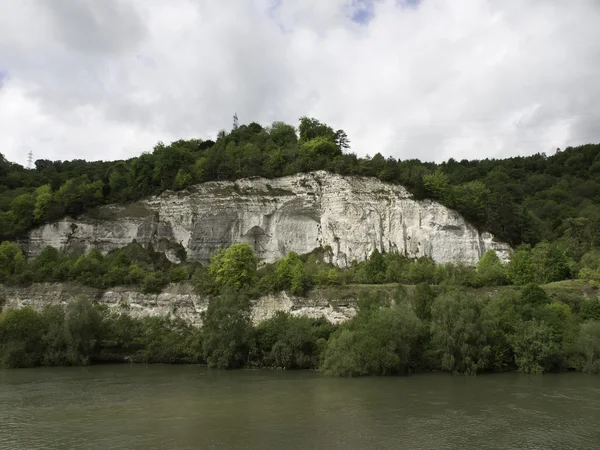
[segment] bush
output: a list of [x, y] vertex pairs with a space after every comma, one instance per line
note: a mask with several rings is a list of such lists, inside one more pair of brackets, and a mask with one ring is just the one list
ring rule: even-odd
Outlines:
[[581, 325], [579, 334], [573, 346], [573, 362], [575, 367], [582, 372], [593, 374], [600, 374], [600, 321], [589, 321]]
[[477, 265], [477, 284], [485, 286], [497, 286], [507, 284], [507, 273], [506, 268], [494, 250], [488, 250], [479, 261]]
[[403, 374], [414, 368], [412, 363], [416, 358], [415, 349], [423, 330], [421, 322], [407, 305], [397, 305], [389, 308], [371, 308], [369, 314], [361, 314], [343, 326], [339, 332], [333, 335], [328, 344], [323, 363], [322, 369], [325, 374], [339, 376], [384, 375]]
[[317, 343], [320, 339], [328, 339], [334, 327], [324, 319], [313, 319], [306, 317], [295, 317], [283, 312], [277, 312], [273, 317], [260, 323], [255, 330], [255, 337], [257, 344], [259, 366], [264, 366], [288, 369], [300, 369], [317, 368], [319, 360], [319, 347]]
[[580, 315], [582, 320], [591, 320], [595, 321], [600, 322], [600, 300], [594, 298], [588, 299], [582, 302], [580, 309]]
[[0, 366], [9, 368], [14, 367], [32, 367], [37, 365], [41, 362], [44, 350], [42, 344], [43, 322], [41, 316], [30, 307], [26, 307], [18, 310], [10, 310], [0, 315]]
[[257, 280], [257, 268], [258, 260], [254, 253], [252, 248], [247, 244], [234, 244], [226, 250], [218, 250], [213, 256], [207, 274], [212, 281], [211, 291], [215, 294], [221, 293], [227, 288], [231, 288], [236, 290], [249, 289], [254, 288]]
[[516, 332], [512, 338], [512, 343], [515, 355], [515, 361], [518, 369], [523, 373], [540, 374], [547, 372], [559, 367], [560, 362], [562, 355], [557, 339], [556, 334], [552, 328], [544, 322], [534, 319], [534, 320], [522, 322], [516, 328]]
[[416, 261], [410, 264], [408, 274], [409, 281], [415, 284], [422, 283], [427, 283], [432, 284], [435, 280], [435, 264], [431, 258], [422, 257]]

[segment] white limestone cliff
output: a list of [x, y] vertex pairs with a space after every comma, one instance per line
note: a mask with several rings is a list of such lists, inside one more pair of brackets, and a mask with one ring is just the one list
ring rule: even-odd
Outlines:
[[[84, 286], [66, 283], [39, 283], [24, 287], [13, 287], [0, 284], [0, 311], [22, 308], [28, 306], [39, 311], [49, 306], [65, 305], [80, 297], [85, 297], [116, 312], [128, 314], [135, 318], [158, 316], [183, 319], [187, 323], [198, 326], [202, 324], [202, 314], [208, 307], [209, 299], [194, 292], [192, 285], [183, 283], [169, 285], [159, 294], [145, 294], [134, 288], [128, 287], [118, 287], [101, 290]], [[331, 293], [321, 289], [314, 289], [305, 297], [297, 297], [284, 292], [266, 295], [252, 301], [251, 316], [254, 325], [269, 318], [279, 311], [286, 312], [294, 316], [303, 316], [315, 318], [322, 317], [332, 323], [342, 323], [356, 314], [356, 298]]]
[[136, 241], [141, 244], [152, 244], [156, 250], [163, 251], [175, 262], [183, 249], [189, 260], [207, 261], [214, 250], [240, 242], [250, 243], [262, 261], [272, 262], [292, 251], [302, 254], [321, 246], [331, 246], [331, 263], [347, 267], [353, 260], [362, 261], [376, 248], [382, 251], [397, 251], [409, 257], [431, 256], [436, 262], [461, 262], [474, 265], [488, 249], [494, 249], [502, 259], [506, 260], [510, 251], [508, 244], [496, 241], [491, 234], [480, 232], [457, 213], [433, 201], [415, 201], [403, 186], [384, 183], [374, 178], [346, 177], [319, 171], [270, 180], [257, 177], [230, 182], [207, 182], [180, 192], [168, 192], [128, 205], [106, 205], [76, 218], [68, 218], [33, 229], [21, 243], [30, 256], [37, 255], [47, 244], [62, 249], [79, 249], [83, 252], [95, 247], [104, 253]]

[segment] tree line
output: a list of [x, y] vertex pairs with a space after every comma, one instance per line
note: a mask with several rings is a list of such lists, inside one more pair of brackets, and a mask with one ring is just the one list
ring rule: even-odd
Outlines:
[[82, 297], [64, 307], [52, 306], [38, 312], [29, 307], [0, 313], [0, 367], [16, 367], [84, 365], [97, 361], [125, 361], [147, 363], [206, 363], [212, 368], [227, 369], [261, 367], [288, 369], [317, 369], [330, 376], [399, 375], [431, 371], [470, 374], [515, 370], [536, 374], [565, 370], [577, 370], [589, 373], [600, 373], [600, 303], [597, 299], [551, 300], [543, 289], [534, 284], [502, 292], [490, 297], [449, 285], [435, 288], [422, 282], [410, 293], [400, 284], [392, 296], [374, 290], [359, 297], [357, 316], [336, 327], [323, 319], [293, 316], [282, 311], [255, 326], [251, 323], [249, 295], [245, 291], [228, 288], [211, 299], [201, 327], [197, 328], [181, 321], [158, 317], [134, 318], [126, 313], [115, 313]]
[[213, 254], [210, 264], [195, 262], [185, 262], [185, 251], [179, 253], [184, 262], [179, 264], [171, 263], [163, 253], [134, 243], [104, 255], [96, 249], [83, 253], [61, 251], [51, 246], [44, 248], [37, 257], [28, 260], [15, 242], [0, 242], [0, 284], [22, 286], [44, 282], [71, 282], [103, 290], [115, 286], [132, 286], [144, 293], [159, 293], [170, 283], [191, 282], [199, 294], [216, 295], [226, 288], [243, 289], [256, 294], [285, 291], [301, 297], [315, 287], [357, 284], [373, 285], [394, 283], [407, 284], [427, 283], [434, 285], [448, 284], [475, 288], [487, 286], [522, 285], [530, 283], [542, 284], [571, 279], [583, 279], [596, 287], [600, 281], [600, 250], [586, 252], [577, 263], [568, 256], [568, 252], [558, 243], [540, 242], [535, 247], [521, 246], [512, 253], [508, 262], [504, 264], [492, 249], [486, 252], [474, 267], [458, 263], [435, 263], [429, 256], [411, 260], [398, 252], [382, 253], [375, 249], [365, 261], [353, 262], [349, 267], [341, 268], [330, 263], [331, 247], [319, 248], [304, 256], [293, 252], [273, 263], [260, 265], [252, 247], [246, 244], [234, 244]]
[[[170, 265], [162, 256], [134, 244], [105, 256], [94, 250], [73, 260], [50, 247], [28, 264], [13, 242], [0, 245], [0, 274], [5, 277], [7, 249], [12, 251], [11, 277], [23, 277], [27, 266], [37, 281], [55, 281], [56, 276], [77, 276], [81, 282], [98, 288], [121, 277], [126, 280], [139, 270], [151, 277], [177, 270], [178, 278], [188, 278], [210, 301], [200, 329], [178, 320], [158, 317], [139, 319], [81, 299], [65, 307], [53, 306], [37, 312], [30, 308], [6, 311], [0, 315], [0, 365], [9, 367], [88, 364], [94, 360], [128, 360], [138, 362], [194, 363], [205, 362], [215, 368], [264, 367], [318, 369], [327, 374], [344, 376], [401, 374], [432, 370], [471, 374], [492, 371], [517, 370], [534, 373], [572, 369], [593, 373], [600, 372], [600, 300], [584, 297], [581, 291], [551, 299], [538, 283], [553, 281], [571, 266], [549, 243], [516, 251], [506, 265], [490, 250], [475, 267], [435, 263], [425, 257], [412, 262], [397, 254], [384, 254], [374, 251], [369, 259], [345, 270], [326, 263], [326, 248], [305, 256], [292, 253], [274, 263], [260, 267], [250, 245], [236, 244], [215, 254], [209, 265]], [[396, 292], [391, 296], [375, 288], [358, 297], [356, 317], [337, 327], [321, 319], [303, 318], [281, 313], [253, 327], [251, 320], [251, 301], [263, 293], [285, 290], [300, 296], [312, 287], [340, 284], [343, 280], [394, 284]], [[580, 270], [594, 287], [599, 261], [597, 253], [588, 253], [581, 259], [590, 263]], [[512, 282], [515, 286], [486, 291], [469, 287], [498, 286]], [[409, 290], [401, 283], [407, 280], [417, 285]]]
[[344, 130], [337, 130], [313, 118], [302, 117], [298, 127], [280, 122], [264, 127], [256, 123], [235, 126], [230, 132], [221, 131], [215, 141], [196, 139], [175, 141], [168, 145], [157, 143], [152, 152], [124, 161], [101, 162], [36, 160], [33, 171], [7, 161], [0, 154], [0, 240], [14, 239], [32, 227], [69, 215], [76, 215], [101, 204], [130, 202], [168, 190], [181, 190], [193, 184], [213, 180], [234, 180], [242, 177], [259, 176], [270, 178], [322, 169], [338, 174], [367, 176], [406, 186], [416, 199], [433, 199], [456, 210], [480, 229], [488, 231], [514, 246], [524, 244], [534, 246], [539, 242], [560, 242], [575, 261], [595, 247], [600, 225], [600, 145], [587, 145], [558, 151], [553, 155], [538, 154], [526, 157], [458, 161], [451, 159], [441, 164], [385, 157], [379, 153], [359, 158], [349, 151], [350, 142]]

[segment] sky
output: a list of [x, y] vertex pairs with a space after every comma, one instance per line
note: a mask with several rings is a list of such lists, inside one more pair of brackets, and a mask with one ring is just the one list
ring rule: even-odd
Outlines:
[[558, 148], [600, 141], [600, 1], [594, 0], [153, 0], [0, 0], [0, 151], [7, 159], [26, 165], [28, 151], [37, 159], [125, 159], [151, 150], [158, 141], [169, 142], [183, 138], [214, 139], [220, 129], [231, 129], [234, 112], [242, 123], [283, 121], [297, 126], [299, 116], [311, 116], [348, 133], [355, 154], [433, 161], [494, 158], [545, 152], [550, 155]]

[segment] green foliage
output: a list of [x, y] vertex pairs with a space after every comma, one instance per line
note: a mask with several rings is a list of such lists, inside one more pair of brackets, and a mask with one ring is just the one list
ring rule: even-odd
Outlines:
[[92, 352], [97, 342], [100, 324], [100, 316], [98, 312], [87, 299], [82, 298], [69, 304], [65, 310], [59, 307], [51, 307], [39, 313], [30, 308], [6, 311], [0, 318], [0, 366], [11, 367], [31, 367], [42, 364], [47, 365], [80, 365], [89, 364]]
[[550, 303], [550, 299], [544, 290], [535, 284], [529, 284], [524, 286], [517, 298], [515, 308], [521, 319], [526, 320], [530, 320], [535, 317], [540, 308]]
[[416, 357], [415, 352], [419, 338], [423, 331], [422, 323], [406, 305], [402, 304], [384, 308], [373, 307], [368, 314], [359, 315], [348, 323], [343, 325], [339, 332], [335, 333], [329, 341], [321, 370], [326, 374], [340, 376], [386, 375], [407, 373]]
[[523, 247], [512, 253], [510, 261], [507, 268], [507, 275], [512, 284], [522, 285], [535, 282], [536, 276], [534, 262], [529, 248]]
[[456, 264], [450, 263], [445, 263], [443, 264], [435, 264], [435, 268], [433, 281], [438, 284], [446, 284], [464, 286], [475, 286], [484, 284], [479, 278], [478, 280], [475, 267], [470, 266], [460, 263]]
[[494, 250], [488, 250], [479, 261], [477, 265], [477, 284], [489, 286], [492, 285], [504, 285], [507, 281], [507, 273], [504, 265]]
[[202, 347], [201, 331], [192, 327], [179, 320], [172, 320], [162, 317], [147, 317], [136, 323], [138, 336], [137, 341], [141, 349], [134, 353], [133, 359], [146, 363], [152, 363], [156, 362], [169, 364], [182, 362], [187, 363], [197, 363], [201, 361]]
[[208, 308], [203, 317], [203, 355], [210, 367], [225, 369], [240, 367], [248, 362], [251, 343], [252, 330], [250, 319], [250, 304], [246, 294], [229, 289], [221, 295], [211, 299]]
[[587, 299], [581, 304], [580, 311], [580, 315], [582, 320], [590, 320], [600, 322], [600, 300], [595, 298], [591, 299]]
[[41, 317], [31, 307], [26, 307], [19, 310], [10, 310], [0, 315], [0, 366], [9, 368], [14, 367], [32, 367], [38, 365], [42, 359], [43, 355], [42, 337], [43, 333], [43, 322]]
[[546, 242], [541, 242], [535, 246], [531, 253], [531, 258], [536, 269], [537, 277], [536, 281], [539, 283], [548, 283], [562, 280], [570, 278], [571, 274], [571, 267], [572, 263], [564, 250], [555, 244], [550, 244]]
[[600, 225], [600, 171], [596, 170], [600, 145], [587, 145], [566, 149], [551, 156], [541, 154], [497, 160], [458, 161], [452, 160], [439, 164], [408, 160], [398, 161], [380, 154], [362, 158], [347, 152], [349, 140], [344, 130], [336, 130], [314, 118], [302, 117], [299, 124], [299, 139], [293, 126], [279, 122], [266, 129], [255, 123], [237, 126], [230, 132], [220, 132], [216, 141], [195, 139], [175, 141], [168, 145], [159, 142], [151, 151], [126, 161], [102, 162], [37, 160], [33, 171], [9, 162], [2, 156], [0, 183], [0, 240], [12, 239], [23, 234], [28, 228], [69, 215], [76, 215], [99, 204], [110, 202], [128, 202], [169, 189], [183, 189], [195, 183], [213, 180], [229, 180], [251, 176], [274, 177], [321, 169], [345, 175], [370, 176], [406, 186], [417, 199], [434, 198], [457, 211], [480, 228], [515, 246], [524, 243], [534, 246], [540, 241], [559, 242], [570, 258], [577, 262], [583, 254], [595, 248]]
[[489, 358], [491, 349], [488, 343], [482, 315], [482, 305], [480, 301], [474, 299], [462, 292], [454, 290], [440, 296], [436, 299], [431, 308], [432, 318], [431, 326], [432, 342], [439, 351], [441, 356], [442, 369], [455, 373], [475, 374], [484, 370], [489, 366]]
[[121, 360], [125, 358], [135, 362], [150, 362], [173, 363], [179, 362], [196, 363], [201, 361], [201, 341], [200, 330], [177, 320], [173, 321], [163, 317], [150, 317], [142, 319], [134, 319], [126, 314], [109, 313], [106, 309], [93, 304], [84, 297], [70, 303], [64, 308], [60, 306], [51, 306], [38, 313], [30, 308], [8, 311], [0, 316], [0, 367], [31, 367], [39, 365], [56, 366], [86, 365], [91, 363], [94, 358], [102, 360]]
[[370, 283], [375, 284], [384, 282], [387, 270], [387, 266], [384, 257], [376, 247], [371, 254], [365, 266], [366, 283]]
[[576, 368], [583, 372], [593, 374], [600, 374], [600, 321], [589, 321], [581, 325], [578, 336], [573, 347], [573, 361]]
[[163, 287], [168, 284], [169, 280], [164, 273], [160, 272], [150, 272], [145, 275], [141, 282], [140, 286], [140, 290], [144, 293], [158, 293], [162, 291]]
[[579, 272], [579, 278], [596, 281], [600, 281], [600, 251], [595, 250], [585, 253], [582, 257], [580, 263], [581, 268]]
[[232, 288], [236, 290], [249, 289], [254, 287], [257, 280], [257, 268], [258, 260], [254, 253], [253, 249], [247, 244], [234, 244], [226, 250], [218, 250], [211, 259], [211, 263], [208, 269], [207, 275], [210, 279], [212, 284], [212, 291], [215, 293], [223, 292], [225, 288]]
[[50, 246], [44, 248], [36, 258], [28, 262], [17, 245], [9, 242], [0, 243], [0, 283], [23, 285], [32, 281], [39, 282], [55, 282], [72, 281], [100, 289], [118, 285], [140, 285], [140, 290], [145, 293], [158, 293], [170, 282], [179, 282], [188, 278], [188, 265], [176, 265], [169, 262], [164, 255], [142, 247], [135, 243], [109, 253], [103, 256], [96, 248], [78, 257], [73, 254], [65, 254]]
[[435, 265], [432, 259], [425, 257], [421, 257], [416, 261], [409, 266], [408, 279], [413, 283], [433, 283], [435, 278]]
[[0, 245], [0, 283], [10, 283], [13, 281], [18, 281], [27, 269], [26, 260], [20, 248], [15, 243], [9, 242], [2, 242]]
[[275, 265], [275, 275], [276, 281], [274, 286], [276, 290], [288, 290], [295, 295], [304, 295], [307, 285], [304, 266], [297, 253], [291, 252], [283, 258], [277, 261]]
[[431, 318], [431, 310], [436, 294], [430, 285], [426, 283], [421, 283], [416, 286], [415, 293], [411, 298], [412, 307], [417, 317], [424, 322], [430, 322]]
[[436, 199], [442, 199], [448, 196], [451, 189], [449, 177], [442, 171], [438, 169], [436, 172], [423, 176], [423, 183], [427, 192], [429, 192], [432, 197]]
[[316, 139], [322, 138], [335, 143], [336, 134], [332, 128], [314, 118], [302, 117], [300, 119], [299, 131], [300, 133], [300, 142], [303, 143]]
[[318, 340], [327, 340], [334, 327], [324, 319], [313, 319], [306, 317], [295, 317], [283, 312], [277, 312], [273, 317], [260, 323], [255, 329], [255, 338], [257, 345], [258, 359], [259, 365], [287, 369], [301, 369], [318, 368], [320, 354]]
[[539, 374], [550, 371], [558, 367], [561, 357], [561, 350], [554, 330], [547, 324], [543, 321], [534, 320], [522, 322], [516, 327], [516, 332], [512, 338], [512, 343], [514, 350], [516, 364], [519, 370], [525, 373]]

